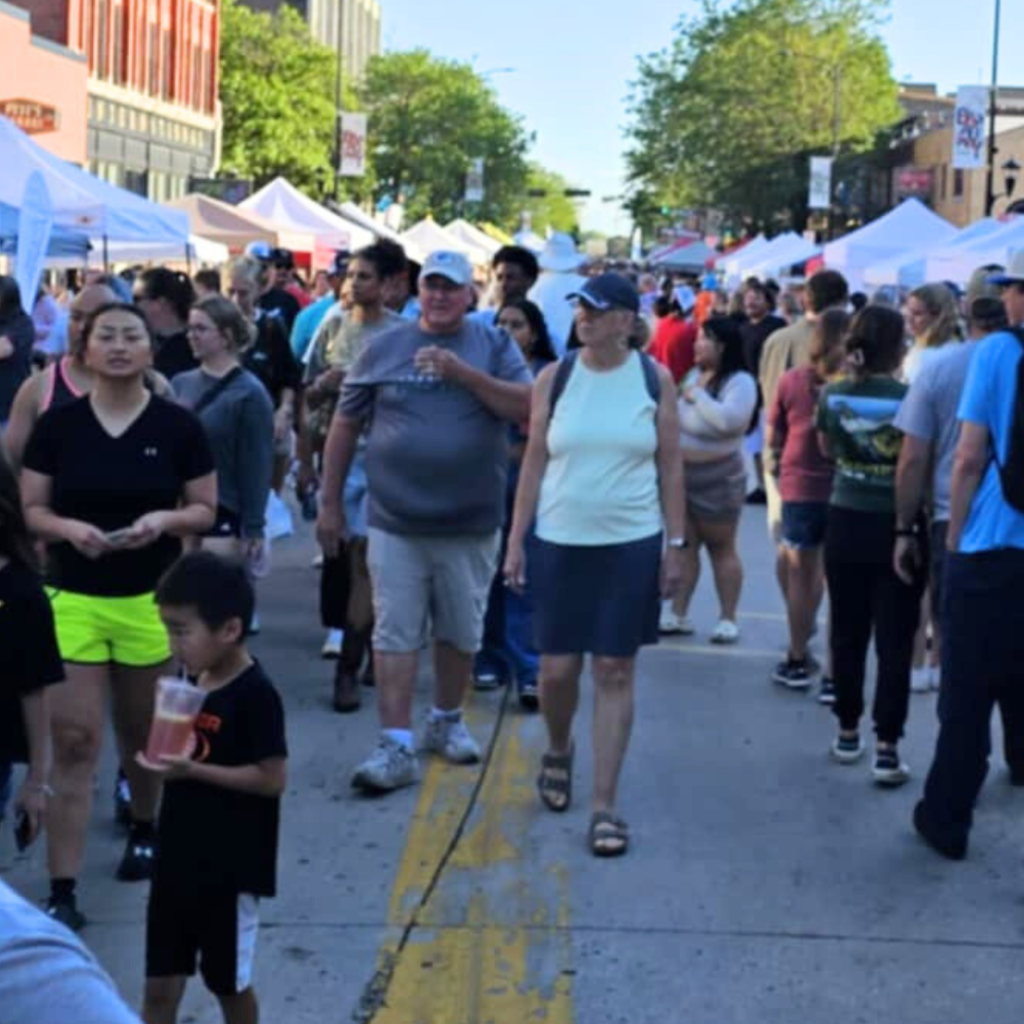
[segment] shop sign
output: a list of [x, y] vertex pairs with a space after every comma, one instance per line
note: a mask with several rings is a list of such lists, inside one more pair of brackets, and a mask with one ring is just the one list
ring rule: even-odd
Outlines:
[[55, 107], [32, 100], [22, 98], [0, 99], [0, 115], [6, 117], [28, 134], [34, 134], [54, 131], [59, 128], [59, 113]]

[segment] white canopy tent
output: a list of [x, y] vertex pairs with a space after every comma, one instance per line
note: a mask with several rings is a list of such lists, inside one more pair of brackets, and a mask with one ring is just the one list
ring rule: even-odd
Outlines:
[[863, 287], [863, 272], [869, 266], [918, 248], [935, 247], [947, 244], [958, 232], [954, 225], [935, 214], [918, 199], [910, 198], [886, 214], [856, 231], [826, 245], [824, 251], [824, 263], [828, 268], [837, 270], [844, 274], [853, 290]]
[[716, 262], [716, 269], [730, 274], [732, 266], [738, 266], [740, 260], [755, 256], [765, 248], [770, 243], [763, 234], [759, 234], [750, 240], [720, 257]]
[[806, 238], [792, 233], [788, 233], [776, 240], [752, 262], [743, 263], [743, 274], [760, 278], [777, 277], [785, 270], [795, 265], [803, 263], [822, 252], [821, 247]]
[[989, 264], [1007, 265], [1014, 253], [1024, 248], [1024, 216], [1000, 224], [999, 229], [960, 247], [944, 247], [933, 250], [925, 260], [926, 280], [948, 280], [961, 285], [965, 284], [977, 268]]
[[514, 235], [514, 241], [516, 245], [526, 248], [538, 255], [545, 247], [545, 239], [540, 236], [531, 230], [521, 230]]
[[[412, 258], [421, 262], [432, 252], [442, 250], [459, 252], [475, 263], [480, 263], [481, 251], [468, 245], [455, 235], [437, 223], [432, 217], [428, 216], [401, 234], [401, 241]], [[484, 263], [489, 262], [489, 257], [485, 256]]]
[[0, 115], [0, 151], [3, 155], [3, 169], [0, 175], [0, 202], [15, 208], [21, 208], [28, 179], [35, 171], [40, 174], [46, 186], [53, 212], [53, 222], [56, 227], [73, 229], [88, 236], [92, 244], [102, 255], [104, 247], [113, 242], [147, 242], [165, 244], [184, 256], [189, 233], [188, 217], [181, 212], [165, 208], [142, 197], [112, 185], [51, 154], [36, 143], [9, 120]]
[[457, 219], [445, 226], [445, 230], [460, 240], [485, 254], [487, 263], [501, 247], [500, 243], [495, 240], [471, 223], [463, 219]]
[[[900, 253], [896, 256], [865, 268], [863, 276], [864, 283], [876, 288], [887, 285], [915, 289], [931, 280], [950, 280], [949, 275], [931, 279], [928, 274], [928, 259], [936, 251], [927, 247]], [[964, 249], [1002, 230], [1005, 225], [992, 218], [984, 218], [958, 232], [940, 251], [945, 252]]]
[[318, 245], [328, 249], [357, 249], [372, 244], [378, 235], [364, 226], [331, 211], [312, 200], [285, 179], [278, 177], [238, 205], [240, 209], [255, 213], [279, 227], [315, 235]]
[[400, 243], [401, 239], [398, 233], [377, 220], [349, 200], [338, 205], [338, 212], [341, 217], [371, 232], [377, 237]]

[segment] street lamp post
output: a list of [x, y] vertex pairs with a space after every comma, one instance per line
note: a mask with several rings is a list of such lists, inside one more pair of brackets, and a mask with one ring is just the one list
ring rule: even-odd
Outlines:
[[1001, 11], [1001, 0], [995, 0], [992, 77], [989, 107], [989, 127], [988, 134], [985, 215], [991, 217], [996, 201], [996, 196], [994, 191], [996, 146], [996, 128], [998, 77]]
[[336, 45], [337, 52], [336, 59], [335, 102], [336, 110], [335, 135], [334, 200], [340, 202], [341, 192], [342, 132], [343, 80], [343, 26], [344, 0], [336, 0], [336, 14], [337, 22]]

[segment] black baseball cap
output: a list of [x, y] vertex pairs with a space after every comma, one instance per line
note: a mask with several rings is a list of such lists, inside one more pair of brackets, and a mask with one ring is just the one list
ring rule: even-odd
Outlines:
[[639, 296], [635, 288], [629, 280], [620, 274], [608, 272], [589, 278], [579, 290], [566, 297], [571, 300], [578, 300], [600, 311], [605, 311], [618, 308], [638, 314], [640, 307]]

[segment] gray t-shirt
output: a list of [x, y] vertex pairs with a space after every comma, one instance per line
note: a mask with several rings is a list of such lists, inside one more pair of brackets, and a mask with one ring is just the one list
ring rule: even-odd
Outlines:
[[931, 443], [934, 451], [933, 493], [934, 519], [939, 522], [949, 521], [951, 514], [951, 484], [954, 456], [959, 434], [957, 414], [961, 393], [966, 380], [970, 363], [978, 346], [977, 342], [949, 343], [937, 351], [921, 365], [894, 421], [894, 425], [904, 433]]
[[508, 454], [506, 425], [470, 391], [458, 384], [419, 373], [413, 361], [417, 350], [429, 346], [447, 348], [472, 367], [505, 382], [530, 384], [533, 378], [517, 345], [505, 332], [466, 320], [456, 335], [429, 334], [413, 321], [372, 337], [344, 383], [338, 412], [351, 419], [368, 421], [367, 471], [370, 497], [369, 525], [396, 534], [462, 535], [487, 533], [500, 528], [503, 518]]
[[0, 1019], [6, 1024], [38, 1024], [45, 1021], [72, 1022], [76, 1024], [140, 1024], [139, 1019], [120, 999], [112, 982], [81, 942], [64, 926], [52, 921], [0, 881]]
[[[207, 434], [216, 467], [219, 505], [240, 517], [242, 537], [259, 538], [264, 536], [265, 513], [272, 477], [273, 455], [274, 413], [270, 397], [262, 382], [250, 372], [242, 369], [198, 414]], [[194, 411], [206, 393], [218, 385], [218, 379], [199, 369], [177, 374], [171, 383], [178, 401]]]
[[368, 339], [374, 335], [404, 323], [402, 317], [390, 310], [385, 310], [382, 319], [373, 323], [356, 322], [349, 314], [333, 317], [322, 324], [316, 335], [308, 357], [304, 373], [304, 383], [310, 384], [321, 374], [331, 368], [337, 368], [348, 372], [362, 351]]

